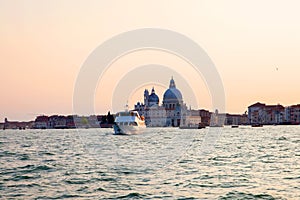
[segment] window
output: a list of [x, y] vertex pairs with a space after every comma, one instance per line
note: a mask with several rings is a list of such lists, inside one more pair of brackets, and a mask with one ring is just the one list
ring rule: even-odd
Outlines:
[[137, 126], [137, 122], [130, 122], [129, 125], [132, 126]]

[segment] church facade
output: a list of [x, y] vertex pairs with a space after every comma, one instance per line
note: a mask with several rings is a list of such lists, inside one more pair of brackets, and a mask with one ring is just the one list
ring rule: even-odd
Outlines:
[[160, 104], [159, 97], [156, 95], [154, 87], [152, 89], [150, 95], [149, 90], [145, 89], [144, 94], [144, 103], [138, 102], [134, 106], [134, 110], [138, 111], [140, 115], [144, 116], [145, 118], [146, 125], [152, 127], [166, 127], [170, 126], [177, 127], [185, 123], [187, 112], [187, 105], [183, 102], [183, 98], [181, 92], [176, 87], [175, 81], [174, 81], [173, 76], [170, 81], [169, 88], [165, 92], [163, 96], [163, 100], [161, 106]]

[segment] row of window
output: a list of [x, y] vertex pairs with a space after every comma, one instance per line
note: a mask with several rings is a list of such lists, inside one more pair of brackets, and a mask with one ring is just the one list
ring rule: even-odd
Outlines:
[[129, 126], [127, 125], [132, 126], [137, 126], [137, 122], [119, 122], [118, 125], [124, 125]]

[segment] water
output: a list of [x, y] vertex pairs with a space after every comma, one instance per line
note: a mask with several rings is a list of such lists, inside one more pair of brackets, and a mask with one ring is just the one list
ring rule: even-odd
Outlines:
[[0, 131], [0, 199], [60, 199], [64, 198], [81, 199], [220, 199], [300, 199], [300, 126], [266, 126], [261, 128], [241, 127], [237, 129], [225, 128], [215, 144], [215, 148], [205, 152], [207, 145], [202, 143], [209, 129], [193, 130], [183, 130], [172, 128], [149, 128], [145, 134], [133, 136], [114, 136], [111, 129], [54, 130], [10, 130]]

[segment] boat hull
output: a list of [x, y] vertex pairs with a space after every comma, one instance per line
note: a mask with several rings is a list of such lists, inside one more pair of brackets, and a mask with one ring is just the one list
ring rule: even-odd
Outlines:
[[203, 129], [206, 127], [204, 126], [180, 126], [179, 129]]
[[146, 126], [136, 126], [120, 125], [114, 125], [114, 134], [117, 135], [131, 135], [140, 134], [145, 131]]

